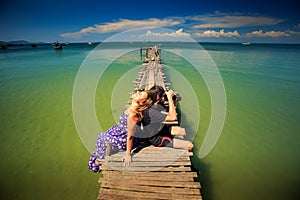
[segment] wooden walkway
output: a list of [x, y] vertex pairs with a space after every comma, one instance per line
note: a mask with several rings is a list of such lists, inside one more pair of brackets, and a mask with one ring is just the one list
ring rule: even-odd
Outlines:
[[197, 173], [191, 171], [191, 164], [190, 159], [191, 153], [185, 150], [162, 147], [155, 147], [151, 146], [143, 149], [132, 157], [133, 161], [129, 167], [123, 167], [122, 158], [125, 152], [106, 157], [105, 161], [103, 164], [103, 178], [98, 179], [101, 184], [101, 188], [99, 192], [98, 199], [161, 199], [176, 199], [180, 200], [189, 199], [201, 199], [200, 190], [200, 183], [193, 180], [197, 177]]
[[168, 90], [170, 84], [165, 82], [166, 78], [164, 72], [163, 73], [163, 68], [160, 61], [161, 61], [159, 50], [160, 49], [156, 46], [149, 48], [145, 48], [146, 52], [146, 56], [144, 62], [141, 66], [141, 68], [137, 78], [134, 82], [135, 84], [134, 89], [134, 93], [140, 90], [147, 90], [151, 88], [152, 86], [157, 85], [161, 86], [166, 90]]
[[[200, 191], [201, 185], [193, 179], [197, 177], [197, 173], [192, 171], [190, 157], [193, 153], [186, 150], [163, 147], [158, 147], [150, 146], [144, 148], [132, 156], [133, 161], [129, 167], [124, 167], [122, 162], [125, 152], [120, 152], [110, 156], [110, 145], [108, 145], [106, 157], [102, 165], [102, 170], [103, 178], [98, 179], [101, 186], [97, 199], [121, 200], [132, 199], [174, 199], [183, 200], [202, 199]], [[135, 82], [134, 93], [140, 90], [146, 90], [150, 88], [154, 85], [159, 85], [168, 90], [168, 83], [165, 82], [165, 76], [163, 72], [163, 68], [160, 62], [159, 47], [146, 48], [146, 57], [137, 78]]]

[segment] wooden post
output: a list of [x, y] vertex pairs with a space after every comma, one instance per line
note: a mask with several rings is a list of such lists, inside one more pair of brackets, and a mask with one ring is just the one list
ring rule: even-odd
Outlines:
[[106, 148], [106, 152], [105, 157], [110, 156], [111, 156], [112, 147], [112, 143], [108, 143]]

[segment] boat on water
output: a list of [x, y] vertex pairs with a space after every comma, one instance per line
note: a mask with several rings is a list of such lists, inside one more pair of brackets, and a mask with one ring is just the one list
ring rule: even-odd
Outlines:
[[89, 40], [88, 45], [91, 46], [92, 44], [91, 40], [90, 42]]
[[242, 45], [248, 45], [252, 44], [248, 41], [244, 42], [243, 41]]
[[57, 41], [58, 42], [54, 43], [53, 48], [56, 50], [62, 50], [63, 49], [63, 45], [61, 44]]

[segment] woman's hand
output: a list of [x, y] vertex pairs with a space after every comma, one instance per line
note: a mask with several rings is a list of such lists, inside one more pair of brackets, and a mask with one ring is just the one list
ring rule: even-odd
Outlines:
[[166, 93], [168, 100], [172, 99], [172, 98], [175, 94], [176, 93], [172, 90], [167, 91]]
[[173, 121], [177, 120], [177, 115], [175, 105], [173, 99], [174, 94], [175, 96], [175, 92], [172, 90], [170, 90], [166, 92], [167, 98], [168, 98], [169, 108], [168, 114], [165, 120], [166, 121]]
[[125, 167], [129, 166], [132, 161], [131, 155], [127, 153], [126, 153], [124, 157], [123, 158], [124, 165]]

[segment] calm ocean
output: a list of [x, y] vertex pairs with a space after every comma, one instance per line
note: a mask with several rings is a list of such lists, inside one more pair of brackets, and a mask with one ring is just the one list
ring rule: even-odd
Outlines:
[[[195, 144], [193, 165], [200, 173], [199, 180], [202, 186], [201, 192], [205, 200], [272, 200], [292, 199], [299, 193], [300, 177], [300, 70], [300, 45], [266, 44], [253, 44], [246, 46], [239, 44], [207, 43], [201, 44], [215, 63], [222, 77], [226, 91], [227, 107], [225, 123], [220, 137], [213, 149], [205, 158], [199, 158], [199, 152], [211, 119], [211, 106], [210, 95], [204, 81], [186, 60], [167, 50], [172, 49], [178, 51], [189, 48], [188, 44], [176, 43], [170, 46], [162, 43], [162, 57], [167, 77], [174, 89], [182, 93], [182, 104], [187, 104], [189, 100], [177, 80], [176, 73], [183, 75], [195, 92], [199, 105], [191, 105], [192, 109], [182, 110], [183, 116], [193, 116], [193, 107], [201, 114], [198, 130], [189, 129], [196, 134], [193, 139]], [[51, 46], [21, 47], [0, 51], [0, 149], [1, 199], [96, 199], [99, 188], [97, 181], [101, 175], [90, 172], [86, 166], [90, 153], [83, 144], [75, 127], [72, 111], [72, 99], [73, 87], [76, 75], [82, 63], [96, 45], [92, 46], [85, 44], [70, 44], [61, 51], [55, 51]], [[129, 45], [135, 45], [136, 49], [116, 59], [105, 71], [97, 87], [94, 105], [101, 128], [105, 130], [115, 123], [116, 119], [129, 96], [127, 92], [132, 90], [138, 68], [142, 62], [138, 48], [145, 44], [107, 44], [102, 48], [112, 49], [125, 48]], [[116, 88], [116, 84], [130, 69], [133, 75], [127, 76], [128, 84], [121, 87], [123, 93], [117, 96], [111, 94]], [[111, 109], [111, 102], [118, 104], [116, 109]], [[101, 68], [101, 58], [94, 64]], [[104, 59], [111, 55], [102, 55]], [[91, 133], [95, 138], [98, 133]]]

